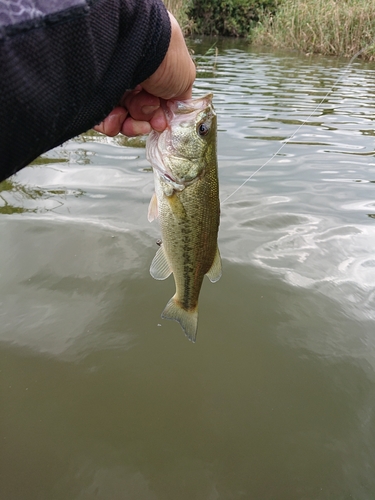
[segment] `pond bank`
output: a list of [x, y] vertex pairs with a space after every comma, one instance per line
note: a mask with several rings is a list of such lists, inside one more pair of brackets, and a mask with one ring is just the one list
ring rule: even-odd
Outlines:
[[247, 38], [253, 45], [264, 45], [276, 48], [295, 49], [307, 53], [351, 57], [360, 52], [360, 57], [366, 60], [375, 60], [375, 26], [373, 22], [375, 15], [375, 0], [346, 0], [339, 2], [332, 0], [306, 0], [302, 1], [290, 0], [227, 0], [223, 1], [213, 0], [191, 0], [187, 2], [180, 0], [165, 0], [168, 9], [176, 15], [186, 34], [225, 36], [234, 36]]

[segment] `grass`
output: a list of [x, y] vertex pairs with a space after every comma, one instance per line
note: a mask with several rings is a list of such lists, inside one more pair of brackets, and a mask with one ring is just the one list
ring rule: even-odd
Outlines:
[[265, 16], [253, 31], [251, 37], [253, 44], [269, 45], [274, 47], [298, 49], [306, 53], [318, 53], [326, 55], [333, 55], [350, 57], [362, 51], [360, 56], [368, 60], [375, 60], [375, 0], [283, 0], [280, 5], [274, 17]]

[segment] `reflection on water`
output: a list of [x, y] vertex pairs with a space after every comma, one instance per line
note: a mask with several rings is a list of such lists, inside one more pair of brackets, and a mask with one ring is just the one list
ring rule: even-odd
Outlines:
[[[375, 303], [374, 148], [375, 66], [357, 61], [330, 92], [347, 61], [250, 50], [239, 41], [219, 41], [217, 54], [204, 55], [211, 42], [196, 40], [193, 48], [200, 56], [196, 94], [214, 91], [219, 120], [219, 165], [223, 205], [219, 242], [223, 259], [223, 277], [215, 287], [203, 286], [200, 302], [200, 327], [197, 345], [187, 343], [177, 324], [160, 320], [160, 312], [173, 292], [173, 280], [157, 282], [148, 274], [159, 234], [158, 225], [147, 222], [147, 206], [153, 190], [153, 179], [142, 148], [145, 139], [106, 138], [91, 131], [42, 156], [34, 164], [0, 186], [0, 387], [2, 432], [0, 497], [38, 499], [226, 500], [233, 499], [373, 499], [375, 494], [374, 456], [375, 442]], [[232, 192], [278, 151], [277, 155], [236, 193]]]
[[[63, 188], [55, 189], [46, 189], [35, 186], [30, 186], [14, 181], [15, 177], [7, 180], [0, 184], [0, 214], [11, 214], [31, 212], [35, 213], [52, 211], [63, 205], [63, 201], [58, 198], [66, 198], [68, 196], [80, 197], [85, 193], [81, 189], [67, 190]], [[37, 164], [45, 164], [48, 162], [42, 162]]]

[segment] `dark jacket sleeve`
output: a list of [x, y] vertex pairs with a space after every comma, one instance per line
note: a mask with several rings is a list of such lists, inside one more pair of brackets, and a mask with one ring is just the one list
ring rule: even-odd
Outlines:
[[20, 0], [14, 3], [18, 8], [13, 11], [8, 7], [12, 2], [0, 0], [0, 181], [21, 169], [42, 153], [91, 128], [102, 120], [116, 105], [125, 91], [133, 88], [152, 74], [162, 62], [169, 45], [171, 28], [167, 12], [161, 0]]

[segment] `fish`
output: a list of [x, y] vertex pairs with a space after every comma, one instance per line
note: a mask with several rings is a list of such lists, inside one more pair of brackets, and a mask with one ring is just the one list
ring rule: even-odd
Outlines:
[[150, 271], [152, 277], [158, 280], [164, 280], [173, 273], [176, 289], [174, 296], [170, 299], [161, 315], [162, 319], [169, 319], [178, 321], [187, 337], [192, 343], [196, 341], [198, 322], [198, 299], [205, 274], [213, 283], [219, 280], [222, 274], [222, 267], [220, 253], [218, 247], [218, 234], [220, 219], [220, 208], [217, 151], [217, 117], [212, 103], [213, 93], [203, 97], [181, 101], [170, 101], [163, 103], [167, 121], [167, 128], [162, 132], [152, 131], [146, 140], [146, 157], [151, 164], [154, 174], [155, 193], [151, 199], [148, 212], [148, 221], [159, 219], [162, 237], [160, 246], [151, 264]]

